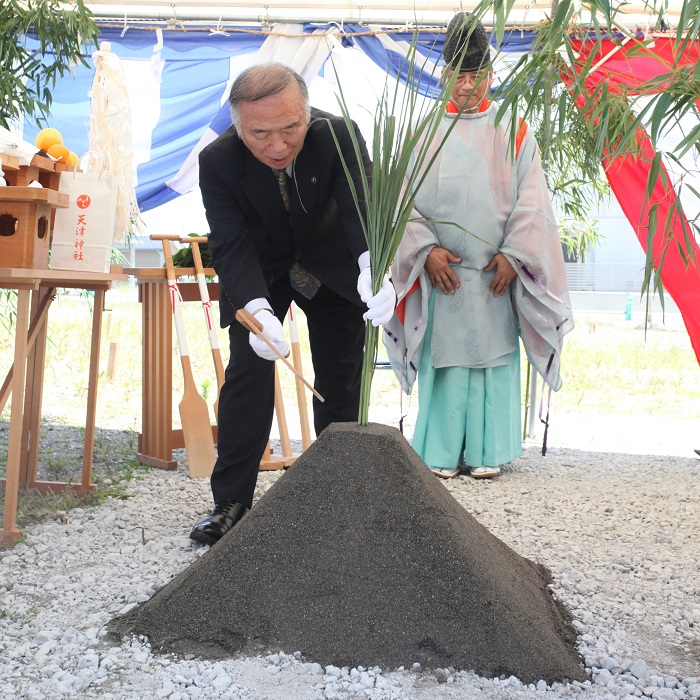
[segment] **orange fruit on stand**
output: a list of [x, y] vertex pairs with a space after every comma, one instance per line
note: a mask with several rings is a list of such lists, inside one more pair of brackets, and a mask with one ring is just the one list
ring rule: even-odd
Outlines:
[[61, 144], [56, 143], [52, 145], [46, 150], [47, 154], [61, 163], [67, 163], [69, 156], [70, 152], [68, 148]]
[[65, 163], [69, 166], [73, 166], [77, 164], [79, 160], [79, 155], [74, 152], [70, 151], [68, 157]]
[[44, 128], [35, 136], [35, 144], [38, 149], [48, 152], [48, 150], [52, 145], [59, 144], [63, 144], [63, 138], [60, 132], [54, 128]]

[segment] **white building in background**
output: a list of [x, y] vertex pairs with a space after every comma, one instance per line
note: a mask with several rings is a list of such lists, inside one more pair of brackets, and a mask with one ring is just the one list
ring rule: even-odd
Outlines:
[[591, 213], [591, 219], [597, 221], [596, 228], [601, 237], [598, 244], [587, 256], [585, 262], [570, 261], [568, 255], [566, 265], [569, 290], [579, 292], [639, 292], [644, 278], [645, 254], [632, 228], [623, 212], [613, 199], [608, 205]]

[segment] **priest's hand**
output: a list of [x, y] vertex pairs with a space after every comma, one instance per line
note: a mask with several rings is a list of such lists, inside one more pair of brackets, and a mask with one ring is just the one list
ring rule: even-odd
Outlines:
[[517, 273], [505, 255], [501, 253], [497, 253], [488, 265], [483, 269], [486, 271], [497, 270], [490, 286], [490, 290], [496, 297], [504, 295], [507, 291], [509, 286], [517, 276]]
[[452, 269], [450, 263], [458, 264], [462, 262], [461, 258], [454, 255], [447, 249], [437, 246], [431, 250], [426, 259], [425, 264], [425, 268], [428, 274], [433, 288], [437, 286], [441, 289], [444, 294], [454, 294], [456, 289], [460, 287], [460, 283], [458, 278]]

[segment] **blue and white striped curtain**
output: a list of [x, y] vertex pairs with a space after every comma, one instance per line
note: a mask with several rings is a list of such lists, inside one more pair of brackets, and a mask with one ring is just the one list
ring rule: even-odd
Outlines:
[[[334, 25], [294, 25], [276, 25], [271, 33], [248, 28], [220, 33], [207, 30], [169, 31], [161, 29], [102, 27], [101, 41], [108, 41], [123, 65], [130, 99], [137, 199], [142, 212], [153, 209], [197, 188], [197, 157], [200, 149], [231, 125], [227, 99], [231, 83], [244, 68], [257, 62], [280, 61], [296, 69], [308, 82], [312, 105], [339, 114], [336, 95], [339, 82], [353, 117], [369, 141], [374, 110], [388, 76], [407, 83], [406, 55], [414, 35], [408, 32], [380, 32], [361, 25], [343, 25], [341, 34]], [[69, 149], [80, 154], [87, 150], [90, 112], [89, 94], [94, 74], [92, 67], [77, 66], [55, 87], [50, 125], [60, 130]], [[439, 77], [439, 59], [445, 35], [438, 32], [421, 32], [417, 48], [426, 61], [421, 74], [409, 81], [426, 97], [434, 93]], [[499, 60], [513, 62], [533, 45], [534, 33], [517, 31], [507, 35]], [[28, 121], [24, 127], [24, 138], [32, 143], [40, 126]], [[36, 40], [26, 37], [29, 44]]]

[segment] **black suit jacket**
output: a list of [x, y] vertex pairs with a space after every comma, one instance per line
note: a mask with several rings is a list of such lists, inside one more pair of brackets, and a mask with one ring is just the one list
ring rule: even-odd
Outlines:
[[203, 149], [199, 157], [200, 187], [210, 229], [209, 242], [213, 264], [219, 278], [220, 320], [223, 327], [233, 322], [236, 310], [255, 298], [268, 296], [268, 288], [287, 272], [295, 260], [334, 291], [349, 300], [361, 304], [356, 288], [358, 273], [357, 259], [367, 248], [363, 228], [331, 129], [335, 132], [354, 182], [363, 213], [364, 203], [360, 166], [370, 178], [371, 162], [358, 128], [354, 130], [361, 147], [362, 163], [358, 163], [348, 128], [342, 118], [312, 108], [311, 121], [302, 148], [295, 161], [290, 187], [291, 215], [286, 212], [273, 171], [254, 157], [232, 127]]

